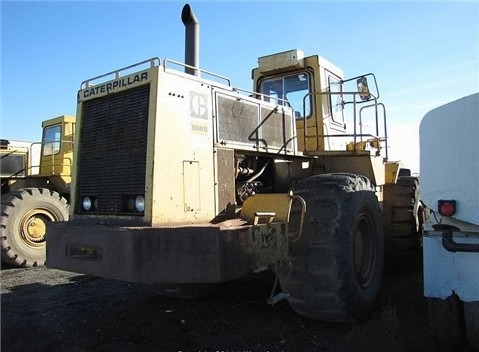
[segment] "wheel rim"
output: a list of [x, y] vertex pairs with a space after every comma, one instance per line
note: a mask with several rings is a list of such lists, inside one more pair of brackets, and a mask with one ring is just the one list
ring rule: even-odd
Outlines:
[[47, 223], [56, 220], [54, 215], [47, 210], [43, 209], [34, 209], [27, 212], [22, 218], [20, 224], [20, 231], [22, 239], [26, 244], [32, 247], [39, 247], [43, 246], [45, 241], [46, 227]]
[[368, 287], [374, 276], [374, 272], [376, 257], [375, 258], [374, 246], [375, 240], [373, 227], [371, 221], [364, 215], [360, 215], [355, 231], [354, 242], [354, 261], [356, 278], [359, 285], [364, 288]]

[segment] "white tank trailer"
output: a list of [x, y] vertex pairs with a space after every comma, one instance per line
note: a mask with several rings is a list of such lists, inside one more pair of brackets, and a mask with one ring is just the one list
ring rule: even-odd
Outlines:
[[467, 342], [473, 350], [479, 351], [479, 92], [436, 108], [425, 115], [420, 124], [420, 162], [421, 198], [427, 210], [423, 236], [424, 282], [424, 294], [428, 299], [430, 324], [438, 338], [455, 349], [465, 346]]

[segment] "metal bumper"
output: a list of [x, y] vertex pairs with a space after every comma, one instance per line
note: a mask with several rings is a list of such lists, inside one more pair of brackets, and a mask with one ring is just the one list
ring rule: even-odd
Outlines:
[[102, 225], [87, 225], [72, 221], [68, 222], [52, 222], [48, 224], [47, 235], [47, 267], [107, 278], [133, 282], [164, 283], [206, 283], [223, 282], [241, 277], [253, 271], [286, 258], [288, 253], [288, 226], [284, 222], [257, 225], [229, 226], [211, 225], [155, 228], [149, 227], [125, 227]]

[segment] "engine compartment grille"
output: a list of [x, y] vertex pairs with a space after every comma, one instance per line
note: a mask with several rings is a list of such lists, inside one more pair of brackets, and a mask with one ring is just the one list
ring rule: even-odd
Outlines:
[[125, 196], [132, 195], [145, 195], [145, 185], [150, 84], [141, 86], [84, 102], [79, 151], [79, 164], [77, 190], [78, 194], [77, 213], [85, 213], [82, 209], [82, 197], [87, 196], [94, 197], [96, 202], [93, 213], [103, 215], [126, 215], [124, 204]]

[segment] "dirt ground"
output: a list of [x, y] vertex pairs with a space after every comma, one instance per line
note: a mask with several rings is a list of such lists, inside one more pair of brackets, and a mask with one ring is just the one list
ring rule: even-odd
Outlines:
[[3, 268], [1, 272], [1, 351], [225, 351], [233, 352], [326, 351], [385, 351], [389, 352], [410, 351], [448, 351], [453, 350], [438, 344], [428, 326], [427, 305], [422, 293], [422, 277], [420, 272], [398, 273], [386, 273], [377, 305], [368, 321], [356, 325], [334, 324], [308, 320], [295, 313], [285, 300], [271, 307], [266, 302], [272, 287], [273, 275], [259, 274], [239, 281], [218, 285], [209, 297], [192, 300], [180, 300], [159, 295], [152, 286], [114, 281], [56, 270], [43, 267], [28, 269]]

